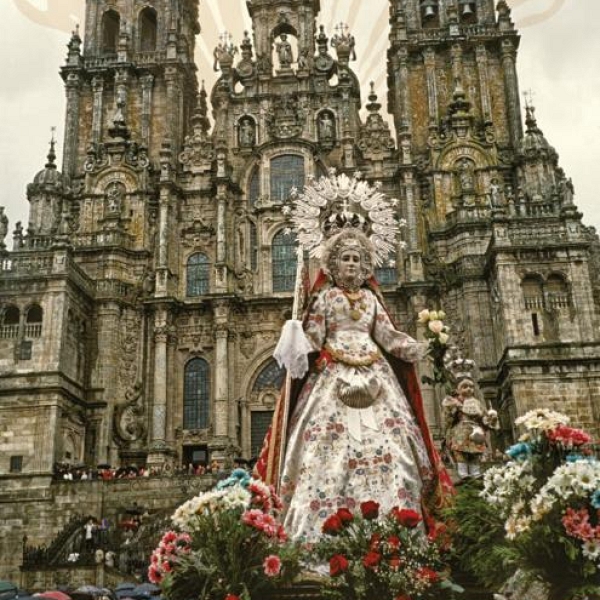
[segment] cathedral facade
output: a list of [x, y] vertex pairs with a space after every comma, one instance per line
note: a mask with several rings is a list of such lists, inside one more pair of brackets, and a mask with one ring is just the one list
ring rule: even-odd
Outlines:
[[[12, 250], [0, 250], [0, 477], [49, 474], [56, 462], [167, 465], [255, 456], [259, 451], [283, 377], [272, 356], [282, 325], [291, 313], [297, 254], [283, 211], [293, 189], [332, 170], [360, 175], [398, 201], [398, 217], [406, 220], [402, 244], [376, 275], [400, 329], [422, 338], [416, 316], [422, 308], [444, 308], [456, 346], [479, 365], [479, 385], [488, 405], [500, 411], [505, 439], [512, 438], [514, 416], [541, 405], [568, 413], [578, 424], [600, 434], [600, 270], [598, 237], [583, 224], [573, 200], [573, 186], [558, 164], [558, 155], [538, 127], [533, 106], [521, 107], [516, 62], [519, 40], [506, 1], [482, 0], [390, 0], [387, 109], [392, 127], [374, 90], [361, 90], [352, 66], [358, 50], [353, 35], [342, 26], [333, 33], [318, 25], [320, 0], [247, 0], [253, 30], [235, 42], [224, 35], [213, 56], [221, 75], [211, 91], [201, 86], [194, 61], [195, 39], [200, 34], [197, 0], [87, 0], [84, 37], [74, 32], [62, 71], [67, 100], [63, 163], [59, 171], [52, 142], [46, 166], [28, 187], [29, 224], [14, 228]], [[439, 390], [424, 385], [430, 424], [440, 433]]]

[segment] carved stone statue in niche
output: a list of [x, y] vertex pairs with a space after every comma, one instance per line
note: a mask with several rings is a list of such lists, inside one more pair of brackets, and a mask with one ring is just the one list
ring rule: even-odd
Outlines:
[[463, 193], [473, 193], [475, 188], [474, 165], [470, 160], [463, 158], [458, 164], [458, 175], [461, 191]]
[[280, 69], [289, 69], [293, 61], [293, 57], [291, 44], [287, 40], [287, 36], [284, 32], [280, 36], [280, 41], [276, 43], [276, 49], [278, 56]]
[[239, 135], [239, 143], [240, 147], [254, 147], [256, 139], [255, 126], [254, 121], [250, 118], [244, 118], [240, 120]]
[[332, 143], [335, 141], [335, 123], [330, 112], [328, 111], [324, 111], [319, 115], [318, 126], [319, 142]]
[[108, 212], [112, 214], [120, 213], [125, 192], [125, 186], [119, 182], [111, 182], [106, 189], [106, 207]]

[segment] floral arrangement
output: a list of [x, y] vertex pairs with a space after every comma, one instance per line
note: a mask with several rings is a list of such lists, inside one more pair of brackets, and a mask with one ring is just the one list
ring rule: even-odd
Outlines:
[[503, 521], [505, 538], [516, 552], [516, 563], [548, 583], [562, 600], [568, 600], [578, 591], [600, 593], [600, 462], [593, 456], [590, 436], [586, 432], [568, 426], [568, 416], [549, 410], [541, 409], [530, 411], [514, 422], [526, 429], [520, 441], [506, 451], [511, 460], [504, 465], [491, 468], [484, 475], [481, 497], [498, 512]]
[[338, 600], [378, 599], [383, 600], [417, 600], [437, 597], [443, 588], [449, 594], [463, 589], [451, 582], [441, 554], [448, 546], [448, 540], [444, 526], [440, 525], [426, 536], [421, 525], [421, 516], [413, 510], [394, 508], [386, 515], [380, 518], [378, 502], [368, 501], [360, 504], [360, 511], [353, 512], [347, 508], [340, 508], [323, 523], [324, 538], [314, 547], [314, 556], [328, 564], [331, 583], [323, 589], [326, 596]]
[[431, 357], [433, 361], [433, 378], [426, 376], [422, 376], [422, 382], [431, 385], [441, 384], [446, 385], [450, 384], [451, 378], [444, 363], [444, 357], [446, 353], [449, 336], [449, 327], [443, 322], [446, 317], [445, 311], [432, 311], [425, 309], [418, 313], [418, 323], [426, 325], [425, 332], [425, 336], [429, 342], [426, 355]]
[[152, 555], [148, 574], [150, 581], [160, 585], [165, 596], [170, 600], [251, 600], [264, 591], [289, 582], [299, 572], [298, 550], [286, 542], [286, 534], [278, 519], [281, 503], [273, 488], [258, 480], [252, 479], [246, 471], [237, 468], [228, 479], [219, 483], [216, 489], [200, 494], [178, 507], [172, 516], [173, 530], [167, 531]]

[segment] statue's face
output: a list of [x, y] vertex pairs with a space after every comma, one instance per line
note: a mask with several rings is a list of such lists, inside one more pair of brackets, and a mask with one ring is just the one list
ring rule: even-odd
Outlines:
[[354, 280], [360, 273], [361, 269], [361, 256], [359, 251], [350, 249], [342, 251], [339, 257], [339, 274], [342, 281]]
[[466, 398], [470, 398], [474, 396], [475, 389], [474, 382], [469, 379], [463, 379], [458, 386], [457, 391], [460, 397], [464, 399]]

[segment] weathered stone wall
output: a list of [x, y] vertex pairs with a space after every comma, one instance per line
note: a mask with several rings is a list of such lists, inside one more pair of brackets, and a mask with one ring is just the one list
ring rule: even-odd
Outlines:
[[23, 536], [27, 535], [26, 546], [49, 545], [71, 519], [77, 515], [89, 515], [99, 519], [106, 517], [113, 527], [126, 508], [136, 504], [152, 512], [173, 508], [202, 490], [210, 488], [214, 483], [213, 476], [187, 477], [163, 477], [128, 479], [105, 481], [53, 481], [48, 477], [22, 475], [13, 477], [0, 476], [0, 579], [19, 581], [19, 568], [22, 563], [23, 549]]

